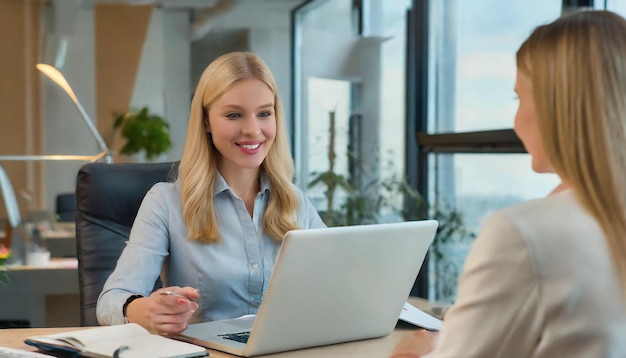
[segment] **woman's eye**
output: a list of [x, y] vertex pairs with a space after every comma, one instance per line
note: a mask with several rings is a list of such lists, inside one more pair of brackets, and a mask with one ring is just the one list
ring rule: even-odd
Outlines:
[[272, 116], [272, 112], [266, 111], [259, 113], [259, 117], [264, 118]]
[[226, 113], [226, 118], [231, 119], [236, 119], [241, 117], [242, 116], [238, 113], [228, 113], [227, 115]]

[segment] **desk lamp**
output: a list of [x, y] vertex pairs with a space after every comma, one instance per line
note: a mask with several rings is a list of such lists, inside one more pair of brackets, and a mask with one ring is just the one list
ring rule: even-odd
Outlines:
[[50, 161], [60, 160], [79, 161], [90, 161], [94, 162], [104, 158], [107, 163], [112, 163], [113, 159], [111, 152], [98, 131], [93, 122], [83, 107], [78, 100], [75, 94], [61, 72], [53, 66], [46, 64], [37, 64], [35, 67], [65, 91], [75, 105], [89, 130], [98, 143], [101, 150], [99, 154], [90, 156], [80, 155], [0, 155], [0, 161], [6, 160], [23, 161]]

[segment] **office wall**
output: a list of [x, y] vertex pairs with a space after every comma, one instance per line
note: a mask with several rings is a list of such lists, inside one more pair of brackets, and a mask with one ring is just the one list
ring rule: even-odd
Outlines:
[[[115, 158], [118, 162], [120, 158], [117, 154], [124, 143], [115, 140], [119, 135], [113, 130], [114, 115], [128, 111], [131, 107], [131, 99], [136, 83], [137, 74], [146, 44], [155, 43], [159, 45], [160, 41], [147, 41], [148, 28], [159, 26], [152, 22], [153, 7], [149, 5], [137, 6], [132, 6], [120, 4], [97, 4], [94, 9], [94, 20], [96, 111], [96, 118], [98, 130], [103, 136], [109, 147], [116, 153]], [[157, 52], [152, 59], [157, 62], [154, 69], [148, 68], [154, 72], [155, 82], [152, 86], [162, 88], [163, 82], [157, 80], [162, 72], [161, 60], [163, 56], [162, 49], [157, 46]], [[152, 63], [143, 61], [143, 67], [148, 67]]]
[[[39, 76], [34, 66], [39, 55], [39, 16], [41, 9], [41, 3], [19, 0], [0, 0], [0, 155], [13, 155], [36, 154], [40, 150], [42, 130], [40, 120], [39, 91]], [[41, 170], [38, 163], [19, 161], [0, 161], [9, 176], [17, 196], [20, 208], [34, 208], [38, 206], [37, 198], [40, 198], [40, 183], [38, 174]], [[7, 217], [4, 205], [0, 201], [0, 216]], [[28, 201], [28, 197], [34, 198]]]
[[[95, 75], [95, 55], [93, 17], [93, 11], [82, 10], [77, 12], [73, 28], [63, 35], [47, 30], [43, 38], [44, 54], [41, 61], [52, 65], [62, 53], [62, 45], [63, 37], [67, 42], [67, 51], [65, 56], [60, 59], [61, 66], [57, 64], [75, 93], [78, 99], [92, 119], [96, 122]], [[42, 77], [42, 116], [45, 129], [43, 152], [47, 154], [69, 154], [92, 155], [98, 153], [99, 149], [96, 141], [84, 123], [79, 113], [70, 99], [63, 90], [47, 78]], [[54, 199], [58, 193], [75, 192], [74, 184], [77, 171], [85, 162], [67, 161], [47, 162], [44, 166], [44, 177], [43, 186], [45, 209], [54, 210]]]
[[[145, 23], [134, 22], [135, 29], [124, 29], [121, 36], [107, 28], [120, 20], [110, 7], [100, 14], [100, 24], [96, 25], [97, 12], [104, 9], [80, 9], [77, 16], [76, 27], [69, 39], [66, 58], [62, 71], [109, 146], [115, 150], [123, 146], [123, 140], [113, 134], [113, 112], [125, 108], [136, 108], [147, 105], [155, 112], [169, 118], [164, 109], [175, 111], [182, 107], [176, 100], [164, 99], [165, 83], [169, 84], [167, 90], [178, 95], [187, 89], [186, 85], [176, 85], [181, 80], [171, 79], [167, 82], [165, 78], [173, 72], [183, 73], [178, 77], [184, 79], [189, 67], [184, 55], [188, 50], [184, 41], [180, 41], [181, 34], [187, 33], [188, 15], [177, 13], [170, 19], [159, 9], [113, 5], [106, 5], [131, 9], [138, 13], [132, 16], [144, 17]], [[78, 112], [66, 95], [53, 84], [47, 83], [44, 93], [44, 121], [56, 125], [55, 129], [46, 132], [49, 153], [66, 153], [95, 154], [99, 152], [97, 143], [82, 121]], [[46, 208], [53, 211], [55, 198], [58, 193], [73, 192], [77, 171], [85, 162], [54, 162], [46, 165], [46, 187], [45, 196]], [[170, 53], [164, 49], [164, 41], [171, 41], [182, 55], [167, 59]], [[178, 137], [184, 137], [176, 128], [172, 132], [175, 144]], [[116, 161], [126, 160], [116, 155]], [[45, 58], [46, 62], [52, 62], [53, 58]], [[95, 32], [99, 26], [100, 36]], [[57, 41], [48, 40], [55, 45]], [[107, 56], [119, 56], [112, 59]]]
[[[75, 28], [70, 33], [58, 34], [48, 29], [44, 36], [44, 55], [41, 61], [59, 66], [83, 106], [109, 145], [115, 145], [112, 139], [113, 108], [128, 107], [133, 89], [138, 65], [145, 37], [145, 28], [149, 24], [151, 8], [108, 5], [98, 10], [90, 9], [81, 9], [76, 13]], [[67, 95], [51, 81], [43, 79], [43, 122], [46, 128], [44, 143], [44, 154], [69, 154], [92, 155], [100, 152], [98, 145]], [[44, 196], [43, 208], [54, 210], [56, 194], [75, 191], [75, 180], [78, 169], [86, 162], [64, 161], [45, 163], [43, 188]], [[125, 10], [129, 10], [126, 16], [135, 19], [132, 28], [118, 26], [117, 21], [123, 20], [117, 16]], [[59, 63], [57, 58], [62, 50], [59, 37], [65, 39], [68, 43], [64, 60]], [[121, 38], [127, 38], [119, 47], [117, 42]], [[126, 32], [125, 36], [119, 36], [117, 31]], [[95, 21], [97, 12], [99, 12], [99, 23]], [[144, 20], [143, 24], [137, 19], [143, 16]]]
[[[153, 112], [161, 115], [171, 123], [170, 129], [172, 141], [172, 149], [165, 155], [158, 161], [177, 160], [181, 158], [186, 132], [186, 127], [189, 115], [189, 106], [191, 98], [190, 87], [190, 42], [187, 37], [189, 22], [189, 15], [187, 11], [154, 9], [143, 47], [130, 103], [130, 109], [137, 109], [146, 106]], [[120, 138], [116, 138], [115, 149], [123, 143]]]

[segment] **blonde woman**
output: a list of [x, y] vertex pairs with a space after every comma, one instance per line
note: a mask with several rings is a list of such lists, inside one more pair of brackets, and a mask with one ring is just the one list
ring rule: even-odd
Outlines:
[[486, 222], [469, 255], [460, 282], [457, 302], [446, 314], [444, 326], [440, 336], [424, 331], [409, 333], [393, 352], [392, 357], [417, 357], [434, 349], [427, 357], [569, 357], [626, 357], [626, 20], [616, 14], [604, 11], [586, 11], [565, 16], [547, 25], [538, 27], [517, 52], [517, 77], [515, 90], [520, 100], [515, 122], [515, 130], [531, 156], [533, 170], [540, 173], [557, 173], [563, 182], [546, 198], [530, 201], [496, 213]]
[[[184, 330], [188, 323], [229, 318], [256, 313], [261, 302], [284, 234], [293, 229], [325, 227], [322, 220], [303, 193], [293, 185], [293, 162], [289, 151], [285, 125], [280, 102], [273, 76], [262, 60], [252, 53], [238, 52], [223, 55], [210, 64], [202, 75], [193, 98], [185, 148], [179, 168], [178, 180], [173, 183], [158, 183], [147, 193], [136, 217], [127, 245], [118, 261], [116, 269], [107, 280], [98, 301], [97, 316], [100, 323], [106, 325], [136, 322], [153, 332], [162, 334], [177, 333]], [[165, 288], [151, 293], [154, 283], [160, 274]]]

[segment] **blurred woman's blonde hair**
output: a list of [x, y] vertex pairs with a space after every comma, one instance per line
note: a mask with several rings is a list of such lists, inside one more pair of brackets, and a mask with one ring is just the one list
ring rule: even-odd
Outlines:
[[276, 126], [276, 137], [259, 171], [268, 174], [270, 185], [270, 196], [263, 220], [263, 228], [267, 234], [279, 242], [287, 231], [298, 228], [294, 218], [300, 206], [299, 197], [292, 182], [294, 171], [293, 161], [290, 153], [282, 109], [274, 78], [268, 67], [258, 55], [246, 52], [233, 52], [221, 56], [212, 62], [202, 74], [192, 101], [185, 145], [179, 168], [179, 177], [182, 189], [183, 219], [188, 229], [188, 236], [190, 240], [208, 243], [220, 242], [221, 239], [215, 213], [213, 195], [218, 171], [217, 166], [217, 157], [219, 153], [205, 130], [204, 121], [212, 104], [236, 82], [249, 79], [257, 79], [266, 84], [274, 94], [274, 99]]
[[567, 15], [547, 25], [538, 27], [524, 43], [517, 53], [517, 69], [531, 81], [541, 138], [547, 157], [555, 170], [572, 188], [583, 205], [598, 221], [602, 228], [622, 285], [622, 290], [626, 298], [626, 20], [618, 15], [607, 11], [582, 11]]

